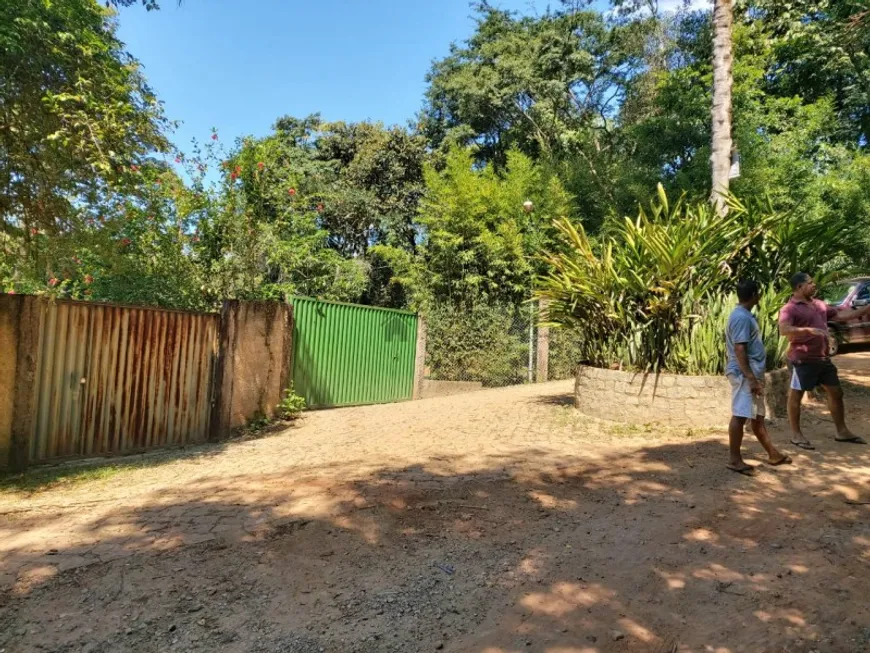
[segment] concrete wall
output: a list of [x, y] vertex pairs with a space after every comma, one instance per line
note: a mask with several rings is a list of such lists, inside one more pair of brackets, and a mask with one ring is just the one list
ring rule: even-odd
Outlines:
[[18, 295], [0, 295], [0, 468], [8, 467], [13, 470], [24, 470], [28, 463], [30, 438], [32, 434], [35, 415], [35, 394], [34, 390], [41, 315], [37, 297]]
[[212, 419], [212, 439], [224, 438], [233, 429], [243, 427], [258, 418], [273, 418], [290, 380], [293, 323], [291, 307], [283, 303], [249, 302], [230, 301], [224, 304], [221, 317], [220, 357], [216, 376], [215, 409]]
[[415, 371], [414, 375], [413, 400], [424, 398], [425, 387], [426, 365], [425, 365], [427, 341], [428, 334], [426, 321], [422, 315], [418, 315], [416, 343], [415, 348]]
[[15, 296], [1, 295], [0, 300], [0, 467], [5, 467], [8, 463], [11, 446], [14, 409], [15, 384], [18, 347], [18, 329], [20, 309], [20, 299]]
[[454, 395], [480, 390], [483, 388], [483, 383], [478, 382], [441, 381], [436, 380], [422, 379], [420, 393], [418, 398], [423, 399]]
[[[731, 415], [731, 392], [729, 382], [723, 377], [699, 377], [665, 374], [656, 376], [587, 367], [578, 369], [575, 386], [575, 406], [585, 414], [602, 419], [640, 424], [657, 423], [683, 427], [720, 427], [727, 424]], [[788, 382], [788, 370], [778, 370], [766, 376], [766, 410], [768, 418], [785, 417]]]

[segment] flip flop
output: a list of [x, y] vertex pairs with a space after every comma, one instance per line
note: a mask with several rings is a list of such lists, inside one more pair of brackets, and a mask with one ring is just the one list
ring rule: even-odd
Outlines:
[[780, 459], [776, 461], [772, 462], [768, 460], [767, 463], [768, 464], [775, 467], [776, 466], [791, 464], [793, 462], [790, 456], [785, 455]]
[[755, 476], [755, 467], [747, 465], [746, 467], [736, 467], [729, 464], [725, 467], [733, 472], [746, 476]]
[[789, 441], [794, 445], [800, 448], [807, 450], [816, 450], [815, 446], [811, 443], [807, 441], [797, 441], [793, 439]]
[[853, 436], [853, 437], [841, 439], [839, 438], [835, 438], [835, 442], [845, 443], [849, 443], [866, 445], [868, 441], [859, 436]]

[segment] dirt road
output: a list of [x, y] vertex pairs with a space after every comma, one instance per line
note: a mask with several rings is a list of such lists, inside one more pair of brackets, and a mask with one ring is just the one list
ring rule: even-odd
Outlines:
[[[833, 427], [819, 405], [806, 426], [819, 448], [817, 452], [789, 451], [796, 460], [792, 468], [763, 468], [755, 479], [726, 471], [726, 432], [694, 434], [587, 422], [569, 407], [570, 382], [490, 391], [412, 403], [309, 413], [298, 427], [264, 438], [151, 458], [102, 480], [63, 484], [33, 493], [6, 490], [0, 494], [0, 646], [5, 653], [38, 651], [406, 652], [442, 651], [484, 653], [857, 652], [870, 648], [870, 504], [870, 448], [831, 443]], [[853, 427], [870, 434], [870, 352], [841, 356]], [[750, 458], [761, 459], [760, 447], [749, 442]], [[788, 442], [780, 426], [774, 439]]]

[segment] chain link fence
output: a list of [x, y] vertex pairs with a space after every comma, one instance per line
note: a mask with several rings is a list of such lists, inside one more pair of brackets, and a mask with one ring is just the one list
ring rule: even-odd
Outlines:
[[[579, 333], [573, 329], [539, 329], [540, 314], [537, 303], [527, 302], [519, 306], [503, 305], [478, 305], [468, 309], [458, 309], [454, 307], [437, 307], [426, 316], [427, 334], [426, 378], [435, 381], [480, 383], [483, 387], [499, 387], [537, 381], [558, 380], [572, 378], [580, 361]], [[543, 370], [547, 370], [547, 378], [540, 378]]]

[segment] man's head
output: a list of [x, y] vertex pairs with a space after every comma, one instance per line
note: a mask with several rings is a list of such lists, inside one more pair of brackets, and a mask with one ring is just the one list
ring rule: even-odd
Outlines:
[[760, 289], [759, 285], [756, 281], [747, 279], [739, 281], [736, 288], [737, 295], [739, 303], [746, 307], [751, 308], [758, 304], [760, 300]]
[[807, 301], [811, 299], [815, 296], [817, 289], [815, 282], [810, 275], [804, 272], [798, 272], [791, 279], [791, 285], [795, 296], [802, 298]]

